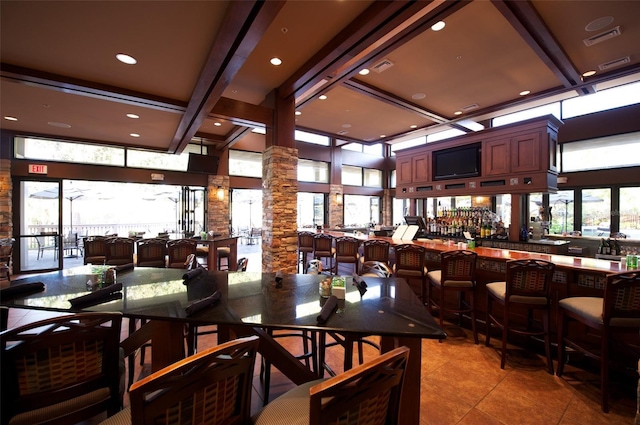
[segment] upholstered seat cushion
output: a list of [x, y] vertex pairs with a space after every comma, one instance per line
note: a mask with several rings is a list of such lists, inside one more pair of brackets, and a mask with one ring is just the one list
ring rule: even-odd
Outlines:
[[410, 276], [421, 277], [428, 274], [428, 270], [427, 267], [424, 267], [423, 271], [411, 269], [397, 269], [395, 265], [394, 264], [393, 270], [394, 274], [399, 273], [404, 276]]
[[230, 255], [230, 248], [228, 247], [218, 247], [217, 250], [217, 256], [220, 257], [229, 257]]
[[101, 388], [81, 396], [45, 407], [18, 414], [11, 418], [8, 425], [31, 425], [48, 421], [60, 416], [67, 415], [72, 411], [81, 409], [104, 401], [108, 399], [110, 395], [109, 388]]
[[[467, 281], [447, 280], [444, 284], [444, 286], [449, 287], [473, 287], [474, 285], [472, 281]], [[427, 273], [427, 277], [433, 282], [435, 286], [442, 286], [441, 279], [441, 270], [435, 270]]]
[[127, 407], [116, 414], [99, 423], [101, 425], [131, 425], [131, 414], [130, 407]]
[[259, 425], [285, 424], [290, 425], [308, 425], [309, 421], [310, 407], [309, 403], [310, 395], [310, 388], [326, 379], [319, 379], [302, 384], [283, 394], [271, 402], [252, 417], [253, 424]]
[[[486, 289], [497, 298], [504, 301], [506, 296], [506, 282], [494, 282], [486, 284]], [[516, 295], [512, 295], [510, 298], [510, 302], [516, 303], [539, 304], [543, 305], [548, 303], [548, 299], [545, 297], [535, 297]]]
[[[559, 301], [558, 305], [568, 311], [578, 315], [596, 323], [603, 324], [603, 298], [599, 297], [569, 297]], [[610, 324], [611, 326], [622, 327], [636, 327], [640, 326], [640, 319], [634, 318], [620, 318], [612, 317]]]

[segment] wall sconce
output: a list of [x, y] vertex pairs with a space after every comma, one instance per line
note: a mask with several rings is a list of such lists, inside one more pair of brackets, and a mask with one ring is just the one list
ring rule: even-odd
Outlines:
[[336, 201], [337, 205], [342, 205], [343, 201], [343, 195], [340, 193], [336, 193]]
[[223, 201], [224, 199], [225, 190], [224, 189], [222, 186], [218, 186], [216, 194], [217, 198], [219, 201]]

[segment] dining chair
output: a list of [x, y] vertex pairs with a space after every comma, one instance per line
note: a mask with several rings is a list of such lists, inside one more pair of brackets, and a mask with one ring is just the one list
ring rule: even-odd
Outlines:
[[151, 238], [147, 239], [141, 239], [136, 242], [136, 255], [137, 253], [136, 264], [139, 267], [148, 267], [165, 268], [167, 261], [167, 240], [160, 238]]
[[135, 383], [130, 390], [130, 406], [104, 421], [100, 425], [118, 425], [133, 424], [137, 425], [224, 424], [245, 424], [250, 422], [251, 396], [253, 373], [259, 337], [251, 336], [230, 341], [195, 354], [166, 367]]
[[360, 276], [365, 277], [369, 276], [372, 277], [377, 277], [386, 278], [391, 277], [393, 273], [386, 263], [377, 261], [367, 261], [362, 264], [360, 271]]
[[5, 264], [7, 268], [6, 271], [6, 279], [10, 280], [10, 274], [12, 264], [12, 260], [13, 246], [15, 242], [15, 238], [2, 238], [0, 241], [0, 264]]
[[[55, 244], [55, 240], [56, 236], [40, 235], [35, 236], [35, 237], [38, 248], [37, 257], [36, 259], [38, 260], [44, 257], [44, 251], [51, 250], [54, 254], [54, 260], [58, 258], [58, 254], [57, 245]], [[53, 243], [50, 243], [50, 238], [53, 238]]]
[[107, 239], [106, 243], [106, 250], [105, 265], [121, 265], [134, 264], [134, 239], [126, 237], [115, 237]]
[[1, 387], [2, 409], [2, 424], [48, 424], [79, 423], [105, 411], [111, 416], [121, 409], [124, 389], [124, 362], [119, 346], [122, 316], [118, 313], [81, 313], [70, 315], [63, 315], [35, 322], [0, 333], [0, 345], [2, 352], [0, 366], [2, 373]]
[[[547, 367], [550, 374], [554, 374], [551, 356], [550, 331], [550, 286], [555, 266], [552, 262], [534, 259], [526, 259], [522, 260], [507, 260], [506, 265], [506, 281], [486, 284], [487, 293], [486, 316], [486, 333], [485, 346], [490, 346], [491, 326], [495, 325], [502, 330], [501, 370], [505, 367], [507, 342], [509, 333], [527, 336], [543, 336], [547, 361]], [[527, 322], [525, 326], [519, 326], [512, 318], [512, 311], [525, 309], [527, 313]], [[493, 310], [494, 301], [502, 306], [502, 320], [497, 316]], [[541, 329], [534, 317], [534, 310], [541, 311], [543, 323]]]
[[83, 243], [84, 253], [84, 264], [104, 264], [106, 257], [106, 241], [111, 237], [99, 236], [90, 236], [85, 239]]
[[[601, 408], [604, 413], [609, 412], [609, 368], [616, 363], [611, 361], [610, 355], [613, 351], [615, 337], [626, 335], [629, 341], [637, 341], [640, 327], [640, 272], [636, 270], [609, 275], [606, 279], [603, 297], [570, 297], [562, 299], [558, 302], [558, 359], [557, 376], [563, 376], [566, 359], [566, 350], [567, 346], [599, 362], [600, 372], [601, 402]], [[569, 327], [571, 322], [580, 324], [596, 332], [589, 332], [599, 334], [599, 343], [589, 344], [573, 339], [569, 331]]]
[[197, 241], [191, 239], [178, 239], [167, 241], [168, 265], [169, 268], [185, 268], [185, 263], [188, 256], [192, 254], [196, 256]]
[[[314, 235], [314, 241], [313, 258], [321, 261], [322, 262], [324, 258], [329, 258], [329, 272], [332, 273], [334, 269], [333, 266], [333, 261], [335, 250], [333, 243], [334, 239], [331, 235], [322, 233]], [[325, 269], [327, 267], [322, 267]]]
[[[427, 308], [431, 314], [434, 307], [439, 311], [439, 326], [443, 328], [444, 312], [458, 313], [460, 325], [462, 323], [463, 313], [469, 313], [471, 317], [471, 324], [475, 344], [479, 343], [476, 325], [475, 294], [476, 290], [476, 267], [477, 253], [469, 250], [442, 251], [440, 255], [441, 263], [441, 269], [427, 272], [428, 283], [427, 290]], [[453, 307], [447, 304], [446, 295], [454, 291], [457, 296], [457, 307]], [[437, 289], [439, 296], [437, 303], [431, 289]], [[467, 294], [469, 299], [464, 299]]]
[[298, 254], [298, 270], [303, 269], [303, 273], [306, 273], [306, 266], [307, 262], [308, 254], [312, 254], [314, 249], [314, 233], [309, 231], [298, 231], [298, 244], [297, 248]]
[[[408, 244], [402, 244], [394, 247], [395, 257], [395, 263], [393, 267], [394, 276], [405, 278], [408, 284], [426, 305], [427, 300], [426, 295], [427, 295], [426, 280], [428, 270], [426, 266], [426, 249], [420, 245]], [[417, 287], [411, 283], [417, 279], [420, 279], [420, 286]]]
[[359, 249], [360, 245], [360, 241], [354, 237], [346, 236], [335, 238], [335, 273], [338, 274], [339, 265], [343, 263], [352, 264], [354, 268], [353, 273], [358, 273], [358, 267], [360, 260]]
[[361, 258], [361, 263], [372, 261], [383, 263], [387, 266], [389, 266], [389, 262], [390, 244], [388, 241], [377, 239], [370, 239], [363, 242], [363, 254]]
[[401, 390], [404, 379], [409, 352], [408, 348], [403, 346], [390, 351], [366, 363], [328, 379], [314, 380], [293, 388], [268, 404], [252, 417], [253, 425], [288, 425], [299, 424], [322, 425], [345, 423], [356, 425], [363, 424], [398, 424]]

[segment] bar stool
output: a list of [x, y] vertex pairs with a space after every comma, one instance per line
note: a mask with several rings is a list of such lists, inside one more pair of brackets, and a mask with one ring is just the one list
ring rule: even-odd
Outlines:
[[[509, 332], [527, 336], [544, 336], [548, 370], [550, 374], [554, 374], [551, 352], [549, 329], [550, 315], [550, 285], [555, 265], [549, 261], [531, 259], [511, 260], [506, 261], [507, 270], [505, 282], [495, 282], [487, 284], [486, 335], [485, 345], [490, 346], [491, 327], [493, 323], [502, 330], [502, 340], [501, 369], [504, 369], [505, 363], [507, 341]], [[528, 315], [527, 328], [516, 327], [510, 320], [511, 310], [516, 308], [526, 308]], [[495, 316], [492, 309], [493, 300], [503, 306], [502, 322]], [[534, 310], [542, 311], [543, 323], [542, 329], [535, 323], [533, 315]]]
[[[475, 297], [476, 279], [475, 272], [477, 253], [467, 250], [455, 250], [441, 252], [441, 269], [428, 272], [427, 308], [431, 314], [434, 305], [439, 311], [439, 325], [443, 327], [444, 312], [450, 312], [459, 314], [459, 321], [461, 324], [463, 313], [470, 313], [472, 329], [475, 344], [479, 343], [476, 326]], [[458, 306], [454, 308], [446, 305], [445, 298], [447, 292], [457, 292]], [[431, 292], [431, 288], [437, 288], [439, 292], [439, 301], [435, 302]], [[465, 294], [469, 297], [466, 301]]]
[[423, 303], [428, 302], [427, 297], [426, 278], [428, 270], [425, 264], [426, 249], [420, 245], [408, 244], [402, 244], [394, 247], [395, 255], [395, 263], [393, 267], [394, 276], [405, 278], [414, 291], [418, 293], [412, 285], [410, 280], [419, 278], [421, 283], [419, 295]]
[[[607, 276], [603, 298], [597, 297], [570, 297], [560, 300], [558, 304], [558, 361], [557, 376], [562, 376], [566, 357], [566, 345], [589, 357], [600, 362], [601, 408], [604, 413], [608, 412], [609, 386], [609, 378], [610, 354], [614, 337], [621, 334], [631, 335], [637, 339], [640, 327], [640, 271], [630, 271]], [[568, 326], [571, 321], [578, 322], [600, 333], [600, 344], [590, 345], [571, 339], [568, 332]]]
[[331, 274], [333, 271], [333, 260], [335, 252], [335, 249], [333, 245], [333, 236], [326, 234], [323, 233], [319, 234], [314, 234], [314, 241], [313, 258], [318, 259], [322, 261], [323, 258], [329, 258], [329, 269]]
[[306, 273], [306, 268], [305, 266], [307, 263], [308, 254], [313, 253], [314, 249], [314, 233], [309, 231], [302, 231], [298, 233], [298, 270], [302, 265], [303, 273]]
[[390, 243], [386, 241], [377, 239], [371, 239], [363, 242], [363, 255], [361, 258], [361, 263], [373, 261], [383, 263], [387, 266], [389, 266], [389, 257]]
[[358, 267], [360, 255], [359, 254], [360, 241], [354, 237], [346, 236], [335, 238], [335, 273], [338, 274], [339, 263], [353, 264], [354, 268], [354, 273], [358, 274]]

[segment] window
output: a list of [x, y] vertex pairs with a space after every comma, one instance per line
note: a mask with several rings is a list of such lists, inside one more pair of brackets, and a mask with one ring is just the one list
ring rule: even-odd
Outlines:
[[532, 108], [494, 118], [492, 121], [492, 126], [496, 127], [530, 119], [547, 115], [553, 115], [559, 119], [561, 115], [560, 108], [560, 102], [556, 102], [549, 104]]
[[[564, 190], [550, 195], [549, 204], [550, 209], [551, 221], [549, 232], [551, 234], [557, 234], [568, 233], [574, 230], [574, 194], [573, 190]], [[583, 234], [585, 234], [584, 223], [583, 221]]]
[[325, 162], [298, 159], [298, 181], [310, 182], [325, 183], [329, 183], [329, 164]]
[[511, 224], [511, 194], [503, 194], [501, 195], [496, 195], [496, 214], [502, 221], [505, 229], [509, 228]]
[[364, 185], [363, 184], [363, 175], [361, 167], [347, 166], [342, 166], [342, 185], [360, 186]]
[[127, 151], [127, 166], [130, 167], [154, 169], [172, 170], [177, 171], [187, 171], [189, 155], [186, 151], [179, 155], [155, 152], [139, 150], [129, 149]]
[[300, 141], [325, 146], [330, 146], [330, 141], [329, 137], [307, 132], [302, 131], [298, 130], [295, 130], [294, 137], [296, 141]]
[[370, 223], [376, 224], [380, 222], [381, 213], [380, 210], [380, 198], [374, 196], [350, 195], [344, 194], [344, 223], [345, 227], [368, 227]]
[[610, 232], [611, 202], [611, 189], [606, 188], [600, 189], [584, 189], [581, 191], [582, 197], [582, 232], [584, 236], [588, 235], [587, 230], [591, 230], [591, 235], [603, 237], [608, 237]]
[[601, 138], [562, 144], [562, 172], [582, 171], [600, 169], [634, 166], [640, 165], [640, 155], [630, 153], [640, 152], [640, 132], [635, 132]]
[[404, 224], [404, 216], [408, 215], [410, 204], [410, 199], [401, 199], [393, 198], [392, 224], [397, 225]]
[[391, 151], [392, 155], [395, 155], [395, 151], [405, 149], [412, 147], [426, 144], [426, 138], [425, 136], [421, 136], [421, 137], [392, 144], [391, 147]]
[[426, 138], [427, 143], [429, 143], [450, 138], [461, 135], [468, 134], [463, 131], [458, 129], [450, 129], [443, 131], [439, 132], [428, 135]]
[[594, 94], [572, 98], [564, 101], [562, 106], [563, 110], [562, 115], [564, 119], [596, 112], [602, 111], [633, 104], [640, 103], [640, 83], [636, 82], [600, 91]]
[[382, 171], [375, 169], [368, 169], [363, 169], [364, 177], [364, 186], [369, 187], [375, 187], [382, 188]]
[[321, 193], [315, 193], [299, 192], [297, 196], [297, 207], [298, 213], [297, 222], [298, 228], [315, 228], [319, 225], [324, 225], [325, 195]]
[[76, 163], [118, 166], [125, 167], [125, 149], [98, 145], [33, 138], [27, 138], [17, 137], [14, 139], [15, 147], [15, 157], [21, 159], [30, 159]]
[[[349, 143], [341, 146], [341, 149], [364, 153], [366, 154], [373, 155], [379, 157], [383, 157], [383, 145], [379, 143], [370, 145], [358, 143]], [[340, 140], [338, 140], [338, 143], [343, 142]]]
[[620, 192], [619, 225], [620, 232], [625, 234], [627, 238], [636, 239], [640, 239], [640, 187], [627, 187], [623, 188], [620, 188]]
[[390, 188], [396, 188], [396, 176], [397, 174], [395, 169], [393, 170], [391, 170], [390, 179]]
[[238, 176], [262, 178], [262, 154], [253, 152], [234, 150], [229, 150], [229, 175]]

